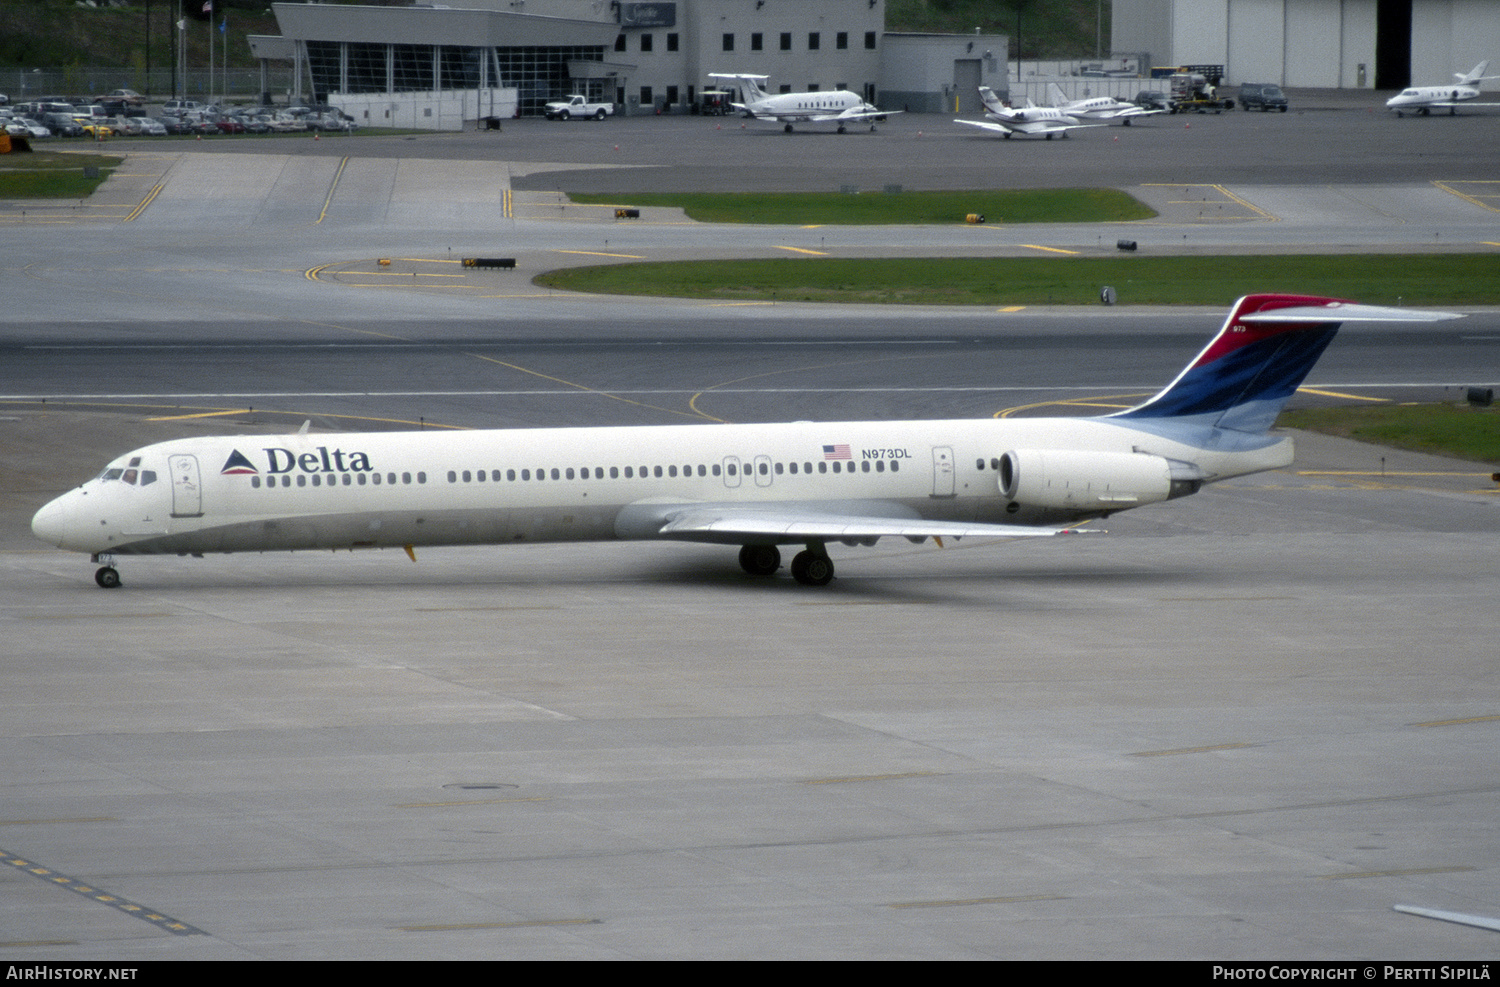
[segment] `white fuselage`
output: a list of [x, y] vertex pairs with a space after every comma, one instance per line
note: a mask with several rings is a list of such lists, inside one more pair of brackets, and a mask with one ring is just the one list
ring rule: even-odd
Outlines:
[[770, 96], [745, 104], [745, 112], [757, 118], [788, 122], [801, 122], [824, 121], [848, 111], [875, 111], [875, 107], [868, 105], [855, 93], [843, 89], [823, 92], [790, 93]]
[[1434, 86], [1408, 88], [1387, 101], [1387, 107], [1398, 112], [1420, 110], [1435, 107], [1451, 108], [1456, 103], [1476, 99], [1480, 94], [1480, 90], [1472, 86], [1460, 85]]
[[[1290, 440], [1269, 437], [1253, 448], [1234, 451], [1204, 449], [1106, 419], [967, 420], [316, 434], [180, 439], [139, 449], [115, 460], [100, 476], [59, 497], [37, 514], [32, 527], [40, 537], [63, 548], [102, 555], [223, 552], [669, 537], [656, 524], [662, 505], [756, 506], [769, 511], [817, 508], [935, 519], [1029, 525], [1065, 523], [1135, 505], [1070, 509], [1014, 503], [1001, 495], [995, 463], [1011, 449], [1039, 448], [1157, 456], [1195, 463], [1209, 480], [1278, 467], [1291, 461]], [[692, 540], [742, 542], [741, 537], [700, 534]]]

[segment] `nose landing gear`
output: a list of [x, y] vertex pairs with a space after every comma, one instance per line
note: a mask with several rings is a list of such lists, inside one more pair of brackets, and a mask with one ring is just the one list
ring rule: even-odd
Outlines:
[[95, 572], [95, 580], [98, 586], [105, 589], [119, 588], [121, 582], [120, 575], [114, 566], [112, 556], [96, 554], [90, 560], [96, 563], [100, 563], [101, 567]]

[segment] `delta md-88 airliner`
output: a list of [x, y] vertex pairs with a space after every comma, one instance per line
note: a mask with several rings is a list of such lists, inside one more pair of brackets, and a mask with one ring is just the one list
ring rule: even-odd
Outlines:
[[801, 545], [789, 569], [805, 585], [826, 585], [834, 576], [826, 544], [873, 545], [880, 537], [930, 538], [1050, 536], [1072, 532], [1078, 523], [1193, 493], [1208, 483], [1291, 464], [1292, 439], [1270, 433], [1277, 415], [1344, 321], [1430, 322], [1456, 315], [1377, 307], [1318, 297], [1264, 294], [1239, 299], [1220, 332], [1166, 388], [1137, 407], [1101, 417], [620, 427], [322, 434], [180, 439], [133, 450], [110, 463], [98, 476], [45, 505], [32, 520], [34, 534], [55, 546], [92, 555], [100, 587], [120, 585], [113, 556], [321, 549], [403, 548], [414, 558], [415, 546], [657, 538], [740, 546], [739, 564], [750, 574], [768, 576], [780, 569], [780, 546]]

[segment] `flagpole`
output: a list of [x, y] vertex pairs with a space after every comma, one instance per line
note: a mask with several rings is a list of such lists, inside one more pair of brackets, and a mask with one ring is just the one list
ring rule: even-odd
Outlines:
[[209, 46], [209, 55], [210, 61], [207, 84], [207, 102], [211, 105], [213, 104], [214, 46], [212, 38], [213, 30], [213, 24], [212, 20], [213, 12], [212, 0], [208, 1], [204, 6], [209, 15], [207, 23]]

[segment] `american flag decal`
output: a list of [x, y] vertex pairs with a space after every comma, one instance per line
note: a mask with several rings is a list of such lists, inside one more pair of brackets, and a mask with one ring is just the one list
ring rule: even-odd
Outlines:
[[839, 444], [835, 445], [822, 445], [824, 461], [835, 460], [847, 460], [851, 459], [850, 447], [846, 444]]

